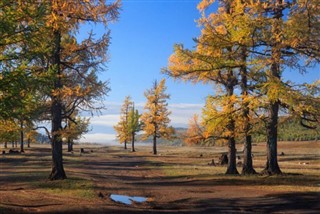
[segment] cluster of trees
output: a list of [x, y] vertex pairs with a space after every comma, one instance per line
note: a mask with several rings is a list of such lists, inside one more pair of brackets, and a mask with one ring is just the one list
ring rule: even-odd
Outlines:
[[170, 139], [174, 132], [173, 128], [169, 126], [170, 121], [169, 116], [171, 112], [167, 109], [168, 104], [167, 101], [170, 97], [169, 95], [165, 93], [166, 88], [165, 83], [165, 79], [163, 79], [158, 83], [156, 80], [153, 84], [152, 88], [145, 91], [145, 96], [147, 100], [144, 108], [145, 110], [141, 116], [138, 111], [134, 107], [134, 103], [129, 95], [125, 99], [121, 109], [120, 120], [117, 125], [114, 126], [119, 141], [124, 143], [124, 148], [127, 149], [127, 143], [131, 141], [132, 147], [132, 152], [135, 152], [134, 145], [136, 132], [143, 131], [142, 139], [148, 139], [151, 135], [153, 142], [153, 154], [157, 154], [157, 139], [159, 138]]
[[[99, 110], [103, 105], [98, 103], [105, 94], [109, 91], [108, 84], [97, 79], [97, 72], [103, 70], [110, 38], [107, 27], [108, 23], [117, 19], [120, 4], [118, 0], [110, 4], [104, 1], [52, 0], [1, 0], [0, 5], [0, 117], [1, 124], [13, 124], [10, 127], [6, 125], [2, 126], [1, 135], [2, 140], [12, 140], [5, 136], [17, 137], [17, 131], [20, 131], [21, 147], [23, 152], [23, 130], [42, 128], [46, 130], [52, 145], [52, 169], [49, 178], [53, 180], [67, 178], [63, 166], [62, 145], [64, 138], [69, 144], [69, 149], [72, 150], [72, 141], [88, 129], [88, 120], [79, 117], [77, 112]], [[81, 25], [92, 22], [106, 26], [106, 33], [99, 38], [92, 32], [81, 40], [77, 39], [78, 31]], [[51, 121], [51, 131], [45, 126], [38, 127], [34, 125], [44, 121]], [[12, 131], [16, 134], [7, 134]]]
[[[292, 118], [289, 116], [279, 116], [278, 133], [278, 141], [313, 141], [320, 140], [320, 125], [316, 129], [312, 129], [301, 126], [299, 118]], [[204, 134], [205, 134], [205, 127], [200, 123], [198, 115], [194, 115], [190, 120], [188, 129], [180, 128], [180, 135], [181, 141], [177, 142], [181, 145], [185, 143], [188, 145], [211, 146], [214, 145], [224, 145], [225, 143], [223, 139], [215, 138], [206, 138]], [[266, 142], [267, 136], [265, 130], [263, 121], [256, 121], [254, 131], [252, 131], [252, 138], [254, 142], [259, 143]], [[236, 138], [236, 142], [240, 144], [244, 140], [240, 137]]]
[[319, 80], [310, 84], [300, 84], [283, 80], [283, 72], [287, 69], [298, 72], [304, 73], [308, 67], [316, 66], [320, 61], [320, 35], [319, 4], [318, 0], [295, 1], [271, 0], [273, 1], [229, 0], [203, 0], [197, 5], [202, 17], [197, 22], [201, 29], [201, 35], [195, 39], [196, 49], [187, 49], [181, 44], [175, 45], [174, 52], [170, 57], [168, 67], [162, 71], [175, 79], [187, 81], [209, 83], [213, 84], [216, 88], [215, 94], [208, 96], [200, 120], [197, 115], [192, 119], [187, 136], [187, 140], [193, 142], [202, 142], [218, 138], [227, 142], [229, 161], [226, 174], [238, 174], [236, 166], [236, 139], [244, 139], [244, 158], [242, 174], [252, 174], [256, 173], [253, 167], [251, 155], [252, 134], [256, 131], [257, 123], [263, 123], [267, 142], [267, 157], [266, 166], [263, 172], [270, 174], [281, 174], [277, 159], [277, 146], [279, 119], [279, 113], [299, 120], [301, 125], [308, 128], [315, 129], [320, 120]]

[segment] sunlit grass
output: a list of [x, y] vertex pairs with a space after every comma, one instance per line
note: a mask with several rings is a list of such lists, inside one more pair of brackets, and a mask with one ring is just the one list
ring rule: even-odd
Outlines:
[[32, 185], [37, 189], [39, 189], [39, 191], [55, 195], [59, 195], [59, 197], [68, 197], [77, 198], [90, 199], [94, 199], [96, 196], [94, 190], [94, 186], [93, 182], [88, 180], [72, 177], [64, 180], [50, 181], [48, 181], [48, 180], [40, 182], [36, 182]]

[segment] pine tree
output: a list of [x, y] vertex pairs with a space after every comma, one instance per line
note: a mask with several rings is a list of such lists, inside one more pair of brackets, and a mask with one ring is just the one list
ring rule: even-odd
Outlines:
[[153, 139], [153, 154], [157, 154], [157, 138], [165, 138], [169, 139], [172, 134], [172, 130], [168, 126], [170, 122], [169, 116], [171, 112], [167, 108], [168, 105], [167, 100], [171, 97], [165, 93], [166, 88], [165, 83], [165, 79], [162, 79], [159, 84], [156, 80], [153, 84], [152, 88], [146, 91], [144, 95], [147, 99], [144, 109], [147, 110], [142, 114], [141, 118], [142, 124], [143, 122], [144, 139], [146, 139], [151, 135]]

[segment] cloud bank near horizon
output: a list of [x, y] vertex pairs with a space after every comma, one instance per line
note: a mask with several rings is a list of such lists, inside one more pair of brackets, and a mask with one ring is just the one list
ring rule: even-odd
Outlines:
[[[101, 116], [95, 116], [91, 117], [90, 121], [91, 131], [83, 136], [80, 140], [80, 142], [103, 143], [109, 144], [116, 142], [116, 136], [114, 131], [113, 126], [119, 122], [120, 118], [120, 111], [122, 103], [106, 102], [105, 105], [109, 108], [102, 112]], [[178, 103], [169, 103], [168, 108], [170, 112], [171, 110], [171, 115], [169, 116], [171, 121], [170, 125], [174, 127], [180, 127], [187, 128], [190, 118], [195, 114], [201, 114], [201, 110], [203, 106], [202, 104]], [[141, 114], [143, 111], [144, 103], [136, 103], [135, 106]]]

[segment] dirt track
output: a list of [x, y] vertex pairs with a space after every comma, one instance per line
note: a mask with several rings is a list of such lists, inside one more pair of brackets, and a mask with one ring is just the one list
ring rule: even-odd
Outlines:
[[[298, 144], [294, 145], [298, 148], [287, 147], [287, 143], [279, 146], [287, 155], [283, 157], [279, 157], [280, 165], [285, 172], [297, 173], [288, 175], [267, 177], [259, 176], [247, 177], [222, 175], [226, 167], [218, 166], [214, 167], [208, 165], [212, 158], [216, 158], [225, 148], [184, 148], [160, 147], [160, 155], [156, 156], [152, 155], [149, 147], [137, 147], [137, 153], [126, 152], [120, 147], [95, 147], [85, 148], [90, 153], [81, 155], [77, 152], [65, 155], [65, 169], [69, 178], [66, 184], [66, 188], [72, 185], [72, 190], [65, 192], [57, 187], [60, 181], [51, 182], [46, 180], [50, 167], [50, 148], [42, 146], [36, 146], [26, 151], [26, 154], [18, 155], [1, 155], [0, 200], [0, 213], [100, 213], [240, 213], [319, 213], [320, 208], [319, 181], [319, 158], [317, 150], [319, 143], [315, 143], [308, 149]], [[147, 202], [127, 205], [110, 200], [110, 194], [116, 194], [148, 197]], [[258, 146], [256, 150], [255, 164], [257, 169], [263, 166], [263, 154], [258, 152], [263, 149]]]

